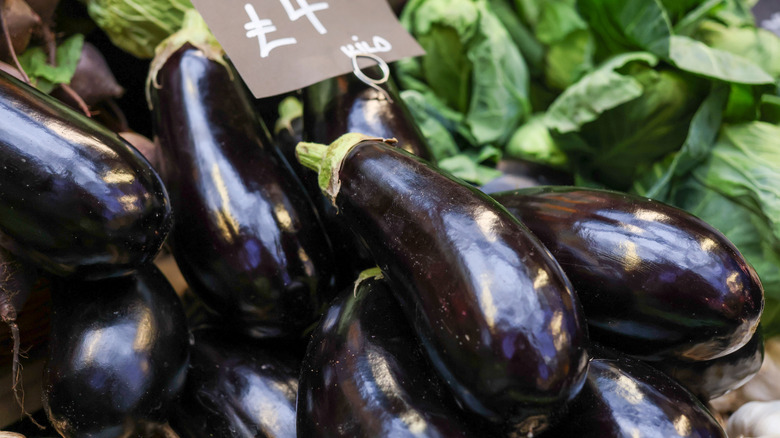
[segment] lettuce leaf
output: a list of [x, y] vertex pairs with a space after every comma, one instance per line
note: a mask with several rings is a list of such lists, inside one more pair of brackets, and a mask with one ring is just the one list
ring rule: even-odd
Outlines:
[[415, 89], [426, 95], [435, 96], [452, 110], [462, 116], [462, 120], [452, 120], [460, 125], [459, 130], [476, 147], [498, 142], [503, 144], [511, 133], [530, 112], [529, 89], [529, 73], [521, 53], [513, 43], [506, 30], [494, 14], [485, 0], [411, 0], [404, 9], [401, 20], [426, 51], [426, 56], [418, 59], [406, 59], [397, 64], [398, 81], [404, 88]]

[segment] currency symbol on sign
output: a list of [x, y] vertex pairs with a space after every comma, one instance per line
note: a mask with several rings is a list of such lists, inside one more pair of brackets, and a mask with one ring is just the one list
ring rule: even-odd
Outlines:
[[244, 25], [246, 31], [246, 38], [252, 38], [257, 37], [259, 42], [260, 50], [260, 55], [263, 59], [268, 56], [272, 50], [280, 46], [294, 44], [298, 43], [296, 39], [292, 37], [282, 38], [270, 41], [268, 41], [266, 35], [277, 30], [270, 19], [260, 19], [252, 5], [248, 3], [244, 6], [246, 12], [250, 19], [250, 21]]

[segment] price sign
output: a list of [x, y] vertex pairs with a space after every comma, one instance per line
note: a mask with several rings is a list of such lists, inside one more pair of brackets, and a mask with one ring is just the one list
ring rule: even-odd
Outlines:
[[424, 54], [423, 50], [401, 25], [385, 0], [191, 0], [257, 99], [298, 89], [326, 79], [352, 71], [352, 59], [358, 55], [374, 55], [386, 62]]
[[780, 36], [780, 0], [761, 0], [753, 7], [752, 12], [756, 20], [757, 25]]

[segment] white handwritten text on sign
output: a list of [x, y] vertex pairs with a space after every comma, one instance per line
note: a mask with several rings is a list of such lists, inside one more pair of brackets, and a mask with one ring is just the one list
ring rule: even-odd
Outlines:
[[422, 55], [424, 51], [400, 24], [385, 0], [330, 0], [324, 1], [290, 0], [192, 0], [195, 5], [255, 96], [259, 98], [294, 90], [352, 70], [351, 58], [360, 53], [374, 54], [389, 62], [405, 57]]

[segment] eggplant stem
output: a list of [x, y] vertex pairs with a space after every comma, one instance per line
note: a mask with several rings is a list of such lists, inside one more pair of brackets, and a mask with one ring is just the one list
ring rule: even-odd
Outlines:
[[16, 53], [14, 49], [9, 30], [7, 29], [5, 18], [2, 10], [5, 3], [5, 0], [0, 0], [0, 28], [2, 28], [3, 36], [11, 57], [13, 61], [15, 66], [26, 83], [30, 84], [31, 82], [28, 76], [22, 67], [19, 61]]

